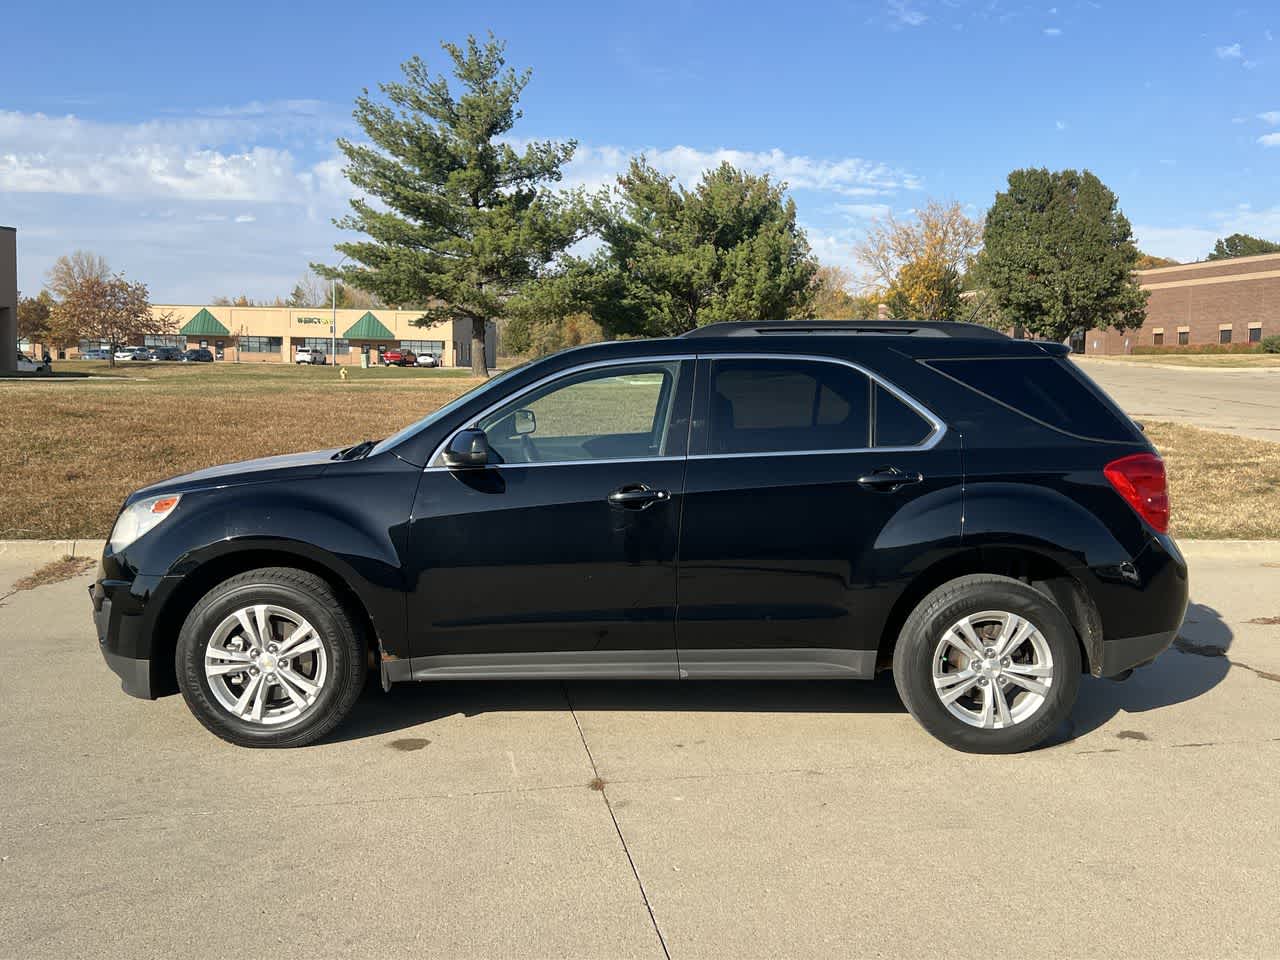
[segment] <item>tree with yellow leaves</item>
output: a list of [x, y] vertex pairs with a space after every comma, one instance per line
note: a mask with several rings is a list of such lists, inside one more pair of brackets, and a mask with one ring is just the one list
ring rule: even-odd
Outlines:
[[922, 320], [964, 320], [962, 302], [963, 276], [971, 267], [981, 244], [983, 221], [966, 216], [960, 203], [931, 200], [909, 218], [900, 219], [890, 213], [874, 222], [866, 238], [856, 249], [857, 256], [869, 269], [873, 281], [885, 289], [890, 312], [896, 318]]

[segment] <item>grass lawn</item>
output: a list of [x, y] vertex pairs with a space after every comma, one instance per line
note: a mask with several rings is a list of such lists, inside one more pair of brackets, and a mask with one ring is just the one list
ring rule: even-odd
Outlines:
[[[287, 452], [339, 446], [388, 435], [476, 384], [467, 371], [386, 368], [350, 369], [344, 383], [332, 367], [300, 367], [278, 364], [123, 364], [110, 371], [104, 363], [67, 363], [65, 367], [90, 371], [102, 379], [0, 382], [0, 538], [105, 538], [125, 495], [132, 489], [166, 477], [220, 463]], [[1190, 538], [1280, 539], [1280, 445], [1167, 423], [1146, 422], [1148, 434], [1164, 456], [1169, 468], [1174, 535]]]
[[1168, 353], [1166, 354], [1137, 354], [1125, 356], [1112, 356], [1090, 355], [1085, 358], [1089, 361], [1189, 366], [1212, 368], [1253, 368], [1280, 367], [1280, 354], [1255, 353], [1239, 354], [1182, 354]]

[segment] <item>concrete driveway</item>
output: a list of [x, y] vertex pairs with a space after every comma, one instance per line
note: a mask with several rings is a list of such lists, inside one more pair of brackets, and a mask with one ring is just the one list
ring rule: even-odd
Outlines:
[[902, 709], [891, 683], [452, 683], [367, 691], [353, 719], [328, 743], [284, 753], [236, 749], [206, 734], [177, 697], [151, 703], [127, 699], [98, 657], [83, 578], [5, 597], [0, 612], [0, 957], [306, 956], [575, 957], [1147, 956], [1273, 956], [1280, 941], [1280, 830], [1276, 824], [1280, 755], [1280, 626], [1251, 621], [1280, 616], [1280, 550], [1270, 545], [1191, 545], [1194, 603], [1181, 646], [1122, 684], [1086, 679], [1072, 722], [1052, 746], [1029, 755], [989, 759], [953, 753], [927, 737]]
[[1254, 368], [1200, 368], [1082, 357], [1075, 357], [1082, 369], [1111, 395], [1126, 412], [1138, 419], [1166, 420], [1268, 440], [1280, 442], [1280, 367]]

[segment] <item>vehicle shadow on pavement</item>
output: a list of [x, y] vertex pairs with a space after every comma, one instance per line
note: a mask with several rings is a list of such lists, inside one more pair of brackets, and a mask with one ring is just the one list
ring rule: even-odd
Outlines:
[[348, 720], [323, 742], [338, 742], [377, 736], [457, 714], [472, 716], [487, 712], [551, 711], [568, 709], [591, 710], [780, 713], [905, 713], [890, 674], [884, 672], [873, 681], [725, 680], [676, 681], [655, 680], [487, 681], [451, 681], [397, 684], [385, 695], [372, 679]]
[[1231, 669], [1229, 651], [1233, 638], [1232, 630], [1215, 609], [1205, 604], [1191, 603], [1175, 644], [1148, 666], [1138, 669], [1126, 680], [1118, 682], [1086, 676], [1082, 678], [1078, 701], [1072, 715], [1044, 746], [1051, 746], [1075, 740], [1102, 726], [1119, 713], [1139, 714], [1195, 699], [1216, 687]]

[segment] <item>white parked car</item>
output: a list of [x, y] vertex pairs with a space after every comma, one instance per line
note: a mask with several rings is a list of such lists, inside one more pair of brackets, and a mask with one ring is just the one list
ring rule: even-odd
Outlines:
[[433, 368], [439, 366], [439, 362], [436, 357], [428, 353], [422, 353], [417, 355], [416, 362], [416, 366], [421, 367], [429, 367]]
[[142, 348], [132, 347], [120, 347], [115, 350], [114, 359], [120, 361], [133, 360], [136, 352]]
[[19, 352], [17, 355], [17, 372], [40, 373], [52, 373], [51, 363], [27, 357], [24, 353]]
[[316, 348], [311, 348], [303, 346], [296, 347], [295, 358], [295, 364], [318, 364], [322, 365], [326, 363], [326, 356], [323, 350]]

